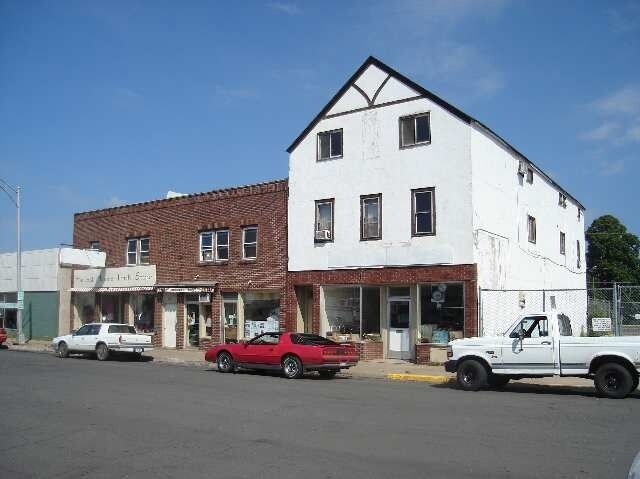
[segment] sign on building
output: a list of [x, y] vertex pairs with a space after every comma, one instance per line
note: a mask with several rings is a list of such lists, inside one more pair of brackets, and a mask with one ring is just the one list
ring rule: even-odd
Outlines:
[[592, 330], [595, 332], [610, 332], [612, 329], [612, 323], [611, 318], [592, 318]]
[[74, 271], [74, 288], [97, 288], [120, 287], [147, 287], [154, 286], [156, 282], [156, 265], [142, 265], [140, 266], [132, 266], [112, 268], [97, 268], [78, 270]]

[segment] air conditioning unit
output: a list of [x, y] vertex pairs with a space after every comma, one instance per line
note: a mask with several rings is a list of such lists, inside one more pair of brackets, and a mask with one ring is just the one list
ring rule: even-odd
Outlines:
[[331, 234], [330, 230], [317, 230], [315, 236], [316, 240], [330, 240], [331, 238]]
[[519, 160], [518, 169], [518, 173], [519, 175], [524, 177], [526, 173], [527, 167], [526, 161], [524, 160]]
[[199, 303], [210, 303], [211, 301], [210, 294], [208, 293], [199, 293], [198, 300]]

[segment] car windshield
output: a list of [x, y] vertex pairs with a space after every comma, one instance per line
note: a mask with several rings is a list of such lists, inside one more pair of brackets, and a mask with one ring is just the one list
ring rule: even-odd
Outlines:
[[336, 345], [337, 343], [324, 337], [318, 335], [310, 334], [295, 334], [291, 336], [292, 342], [297, 344], [320, 345]]
[[136, 334], [136, 330], [133, 326], [125, 325], [110, 325], [108, 331], [108, 333], [120, 334]]

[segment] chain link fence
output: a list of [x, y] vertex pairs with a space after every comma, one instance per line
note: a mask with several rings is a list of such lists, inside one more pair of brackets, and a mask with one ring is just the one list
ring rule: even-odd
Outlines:
[[616, 285], [607, 288], [567, 289], [524, 290], [493, 290], [481, 289], [479, 300], [479, 330], [481, 335], [498, 335], [504, 333], [522, 314], [546, 312], [556, 310], [570, 317], [574, 334], [584, 336], [617, 335], [640, 335], [640, 286], [629, 286]]

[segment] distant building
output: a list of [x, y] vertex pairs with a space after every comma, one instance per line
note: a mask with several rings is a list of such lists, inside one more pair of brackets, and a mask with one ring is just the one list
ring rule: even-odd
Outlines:
[[[21, 285], [24, 292], [24, 307], [22, 317], [23, 333], [26, 339], [47, 339], [69, 332], [70, 304], [70, 295], [72, 267], [95, 267], [104, 265], [104, 254], [97, 251], [84, 251], [63, 247], [22, 252], [22, 270]], [[16, 253], [0, 254], [0, 303], [17, 303]], [[16, 330], [16, 309], [0, 309], [0, 315], [7, 329]]]

